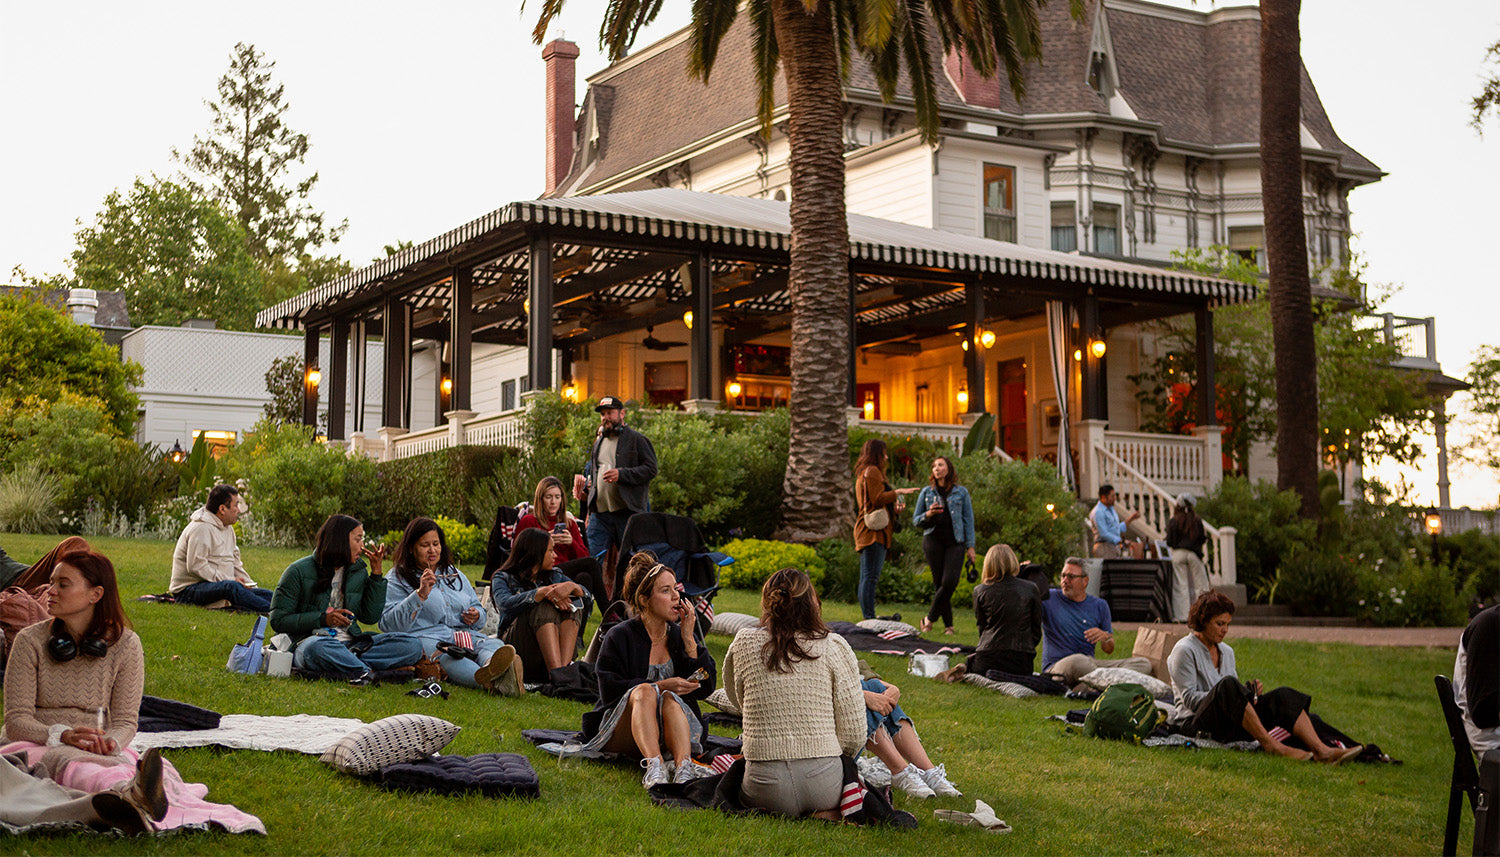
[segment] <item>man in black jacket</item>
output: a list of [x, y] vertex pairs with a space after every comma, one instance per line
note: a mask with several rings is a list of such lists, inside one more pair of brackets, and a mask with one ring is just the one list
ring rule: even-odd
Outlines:
[[624, 424], [624, 402], [613, 396], [604, 396], [594, 410], [600, 414], [600, 424], [583, 473], [574, 476], [574, 497], [583, 502], [586, 516], [586, 537], [589, 553], [596, 556], [621, 543], [626, 525], [631, 515], [649, 510], [649, 484], [659, 470], [653, 446], [645, 436]]
[[1461, 710], [1471, 746], [1476, 755], [1483, 756], [1486, 751], [1500, 747], [1500, 606], [1492, 606], [1476, 615], [1462, 634], [1454, 669], [1454, 690], [1457, 704]]

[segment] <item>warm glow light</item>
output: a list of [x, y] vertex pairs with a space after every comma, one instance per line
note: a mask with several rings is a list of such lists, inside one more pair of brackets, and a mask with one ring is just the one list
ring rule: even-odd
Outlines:
[[1426, 531], [1433, 536], [1441, 535], [1443, 528], [1443, 522], [1440, 514], [1434, 509], [1427, 512], [1424, 521]]
[[530, 309], [531, 304], [529, 298], [525, 298], [527, 299], [523, 299], [523, 313], [529, 315]]
[[1090, 343], [1089, 347], [1092, 354], [1096, 359], [1104, 358], [1107, 348], [1106, 343], [1101, 339], [1093, 339]]
[[691, 310], [684, 312], [682, 319], [686, 327], [691, 330], [693, 326], [693, 314]]
[[969, 399], [969, 395], [966, 386], [961, 386], [957, 394], [957, 401], [960, 406], [967, 406]]
[[174, 446], [168, 454], [167, 458], [175, 464], [181, 464], [186, 458], [188, 454], [180, 447], [180, 441], [174, 441]]
[[450, 395], [453, 388], [453, 383], [451, 378], [447, 377], [443, 377], [440, 384], [441, 392], [445, 395]]
[[727, 386], [727, 391], [731, 398], [738, 398], [744, 390], [741, 383], [736, 380], [731, 380]]
[[578, 401], [578, 389], [574, 383], [567, 383], [561, 390], [561, 394], [564, 399], [570, 402], [574, 402]]
[[996, 340], [996, 337], [993, 331], [989, 330], [982, 330], [979, 335], [979, 343], [986, 349], [992, 348]]
[[970, 346], [968, 341], [969, 340], [965, 339], [961, 341], [961, 347], [963, 351], [968, 351]]
[[306, 383], [313, 388], [319, 386], [321, 379], [321, 370], [316, 366], [309, 366], [306, 372]]
[[1073, 359], [1077, 362], [1082, 362], [1082, 349], [1076, 349], [1073, 353]]
[[1046, 509], [1050, 514], [1055, 514], [1055, 505], [1052, 503], [1048, 503], [1046, 505]]
[[863, 419], [868, 420], [873, 420], [875, 412], [875, 401], [873, 392], [866, 392], [863, 404]]

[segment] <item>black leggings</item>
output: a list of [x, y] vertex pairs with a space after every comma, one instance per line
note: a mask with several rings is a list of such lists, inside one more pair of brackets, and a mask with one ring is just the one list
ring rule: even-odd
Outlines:
[[607, 595], [604, 591], [602, 568], [597, 560], [589, 555], [557, 564], [556, 569], [571, 580], [582, 586], [591, 593], [595, 604], [602, 615], [609, 605]]
[[[1311, 696], [1287, 687], [1279, 687], [1261, 694], [1258, 700], [1253, 698], [1248, 688], [1235, 677], [1225, 676], [1213, 687], [1208, 697], [1204, 699], [1195, 715], [1183, 731], [1188, 735], [1209, 734], [1215, 741], [1228, 742], [1252, 740], [1252, 736], [1244, 729], [1243, 722], [1246, 706], [1253, 707], [1264, 728], [1269, 730], [1278, 726], [1290, 733], [1299, 717], [1310, 710]], [[1299, 741], [1293, 746], [1301, 746]]]
[[932, 532], [923, 536], [923, 550], [934, 582], [935, 592], [932, 604], [927, 614], [927, 620], [934, 622], [941, 619], [945, 627], [953, 627], [951, 598], [958, 584], [966, 548], [963, 544], [953, 544], [951, 536], [945, 540]]

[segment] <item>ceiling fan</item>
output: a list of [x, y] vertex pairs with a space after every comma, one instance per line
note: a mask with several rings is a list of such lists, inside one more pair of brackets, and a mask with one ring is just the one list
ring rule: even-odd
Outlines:
[[655, 338], [653, 334], [654, 327], [648, 325], [646, 337], [640, 342], [644, 347], [650, 350], [664, 351], [676, 347], [681, 347], [688, 343], [681, 341], [663, 341]]

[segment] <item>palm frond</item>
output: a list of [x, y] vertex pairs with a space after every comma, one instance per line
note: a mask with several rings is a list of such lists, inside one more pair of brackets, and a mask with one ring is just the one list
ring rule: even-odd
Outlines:
[[758, 116], [763, 135], [769, 136], [775, 104], [775, 80], [780, 57], [775, 34], [771, 0], [747, 0], [746, 11], [752, 27], [752, 48], [756, 73], [756, 81], [759, 89], [758, 104]]
[[905, 15], [905, 25], [902, 29], [902, 52], [911, 82], [917, 125], [923, 139], [930, 142], [936, 139], [939, 123], [939, 109], [935, 83], [935, 70], [930, 50], [927, 0], [908, 0], [904, 3]]
[[609, 0], [601, 23], [600, 36], [600, 45], [606, 52], [611, 61], [616, 61], [626, 56], [640, 30], [651, 23], [660, 11], [664, 0]]
[[[860, 15], [858, 37], [860, 43], [868, 45], [885, 45], [892, 41], [902, 13], [903, 0], [856, 0], [851, 5], [859, 10]], [[844, 5], [835, 3], [834, 8]]]
[[739, 7], [736, 0], [692, 0], [692, 35], [689, 58], [689, 71], [707, 82], [723, 39], [737, 17]]

